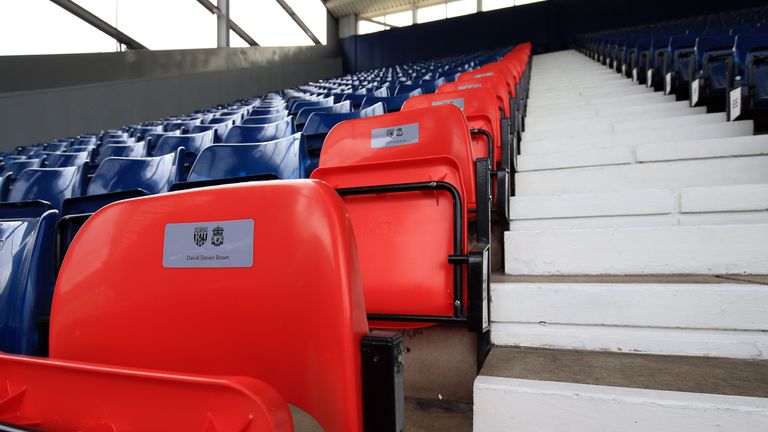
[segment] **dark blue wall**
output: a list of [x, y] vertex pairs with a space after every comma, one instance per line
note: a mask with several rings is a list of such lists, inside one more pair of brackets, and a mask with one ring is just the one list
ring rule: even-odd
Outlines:
[[692, 16], [764, 5], [768, 5], [766, 0], [571, 0], [549, 0], [543, 2], [422, 24], [365, 35], [341, 39], [345, 73], [389, 65], [451, 55], [480, 49], [508, 46], [528, 40], [533, 43], [535, 52], [546, 52], [565, 49], [574, 43], [578, 35], [582, 33], [643, 24]]

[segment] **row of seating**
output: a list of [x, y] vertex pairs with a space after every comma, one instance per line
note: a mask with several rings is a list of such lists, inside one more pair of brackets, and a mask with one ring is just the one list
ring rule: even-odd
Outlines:
[[[0, 411], [0, 422], [51, 430], [100, 430], [105, 427], [150, 430], [293, 430], [288, 403], [305, 411], [327, 431], [402, 430], [402, 348], [399, 334], [371, 332], [369, 328], [400, 329], [439, 324], [465, 325], [487, 342], [491, 218], [505, 219], [511, 172], [524, 114], [530, 68], [531, 44], [521, 44], [509, 51], [464, 57], [463, 70], [446, 83], [438, 74], [456, 69], [462, 58], [373, 71], [307, 85], [177, 118], [86, 136], [99, 163], [91, 177], [85, 164], [18, 171], [9, 191], [12, 202], [0, 204], [0, 238], [5, 243], [11, 278], [3, 291], [6, 322], [0, 329], [0, 367], [15, 409]], [[153, 157], [99, 157], [109, 146], [141, 144]], [[420, 74], [419, 89], [383, 94], [380, 79], [412, 81]], [[46, 161], [63, 157], [83, 136], [63, 143]], [[69, 172], [69, 184], [43, 179]], [[164, 155], [164, 143], [188, 138]], [[14, 356], [9, 353], [47, 355], [48, 359]], [[35, 157], [34, 151], [20, 149], [15, 156]], [[189, 143], [203, 135], [210, 139], [196, 147]], [[431, 94], [425, 81], [439, 82]], [[151, 403], [152, 418], [140, 407]], [[365, 96], [357, 107], [353, 96]]]
[[690, 100], [691, 106], [706, 106], [713, 111], [726, 111], [730, 120], [759, 118], [765, 116], [768, 105], [768, 48], [768, 30], [763, 30], [768, 18], [768, 8], [763, 7], [753, 9], [699, 17], [647, 26], [630, 28], [586, 35], [581, 38], [581, 50], [587, 55], [641, 84], [672, 95], [676, 95], [678, 100]]

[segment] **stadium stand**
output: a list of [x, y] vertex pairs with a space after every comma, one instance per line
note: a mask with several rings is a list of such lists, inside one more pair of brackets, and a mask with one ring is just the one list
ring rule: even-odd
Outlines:
[[768, 140], [765, 135], [768, 94], [766, 7], [581, 34], [572, 50], [534, 54], [534, 44], [528, 42], [387, 65], [308, 82], [182, 113], [158, 112], [154, 120], [133, 119], [124, 126], [15, 148], [0, 154], [0, 322], [0, 431], [136, 431], [140, 430], [388, 432], [457, 431], [589, 431], [596, 430], [761, 432], [768, 429], [768, 291]]

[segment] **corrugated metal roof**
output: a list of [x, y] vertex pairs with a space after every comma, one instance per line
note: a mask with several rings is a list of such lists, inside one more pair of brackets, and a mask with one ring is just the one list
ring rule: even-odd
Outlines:
[[431, 5], [445, 2], [445, 0], [325, 0], [325, 4], [330, 13], [337, 18], [354, 14], [368, 17], [410, 9], [415, 5], [418, 7]]

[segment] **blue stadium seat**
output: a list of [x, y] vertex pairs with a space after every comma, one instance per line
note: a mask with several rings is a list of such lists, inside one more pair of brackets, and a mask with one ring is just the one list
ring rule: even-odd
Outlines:
[[[733, 56], [734, 37], [729, 35], [719, 35], [717, 36], [700, 36], [697, 40], [692, 63], [691, 86], [691, 95], [697, 100], [691, 100], [691, 104], [695, 106], [701, 101], [710, 98], [717, 97], [723, 109], [724, 97], [727, 86], [727, 75], [728, 63]], [[698, 87], [694, 91], [694, 86]]]
[[146, 142], [139, 142], [141, 143], [116, 145], [106, 145], [101, 148], [96, 160], [96, 164], [101, 164], [106, 159], [110, 157], [130, 157], [128, 158], [144, 157], [146, 153]]
[[218, 144], [207, 147], [200, 153], [193, 166], [186, 182], [174, 185], [174, 190], [218, 184], [255, 180], [280, 179], [299, 179], [308, 177], [309, 159], [304, 138], [301, 132], [288, 137], [270, 142], [251, 144]]
[[416, 90], [420, 90], [421, 86], [418, 84], [402, 84], [397, 86], [395, 90], [393, 95], [397, 95], [412, 92]]
[[21, 147], [17, 150], [17, 154], [22, 156], [31, 157], [43, 150], [43, 146], [30, 146], [26, 147]]
[[88, 152], [84, 151], [78, 152], [55, 153], [46, 158], [46, 167], [51, 168], [59, 168], [84, 165], [83, 164], [90, 161], [90, 156]]
[[24, 170], [30, 168], [37, 168], [41, 167], [42, 159], [23, 159], [19, 160], [13, 160], [9, 163], [5, 165], [0, 175], [5, 176], [10, 174], [11, 175], [17, 176]]
[[98, 143], [98, 139], [96, 136], [90, 135], [86, 135], [78, 137], [72, 145], [73, 147], [76, 146], [94, 146]]
[[422, 92], [426, 94], [429, 93], [434, 93], [437, 89], [439, 87], [447, 81], [443, 78], [436, 79], [425, 79], [421, 81], [420, 86]]
[[112, 145], [133, 144], [137, 141], [133, 138], [108, 138], [110, 139], [106, 139], [102, 140], [102, 145]]
[[372, 106], [378, 103], [383, 103], [387, 113], [398, 112], [404, 103], [409, 97], [422, 94], [421, 88], [412, 91], [389, 97], [381, 97], [369, 96], [365, 98], [361, 106], [361, 110]]
[[145, 157], [129, 158], [115, 157], [104, 160], [97, 169], [87, 189], [87, 195], [103, 194], [138, 189], [143, 190], [150, 194], [167, 192], [172, 184], [178, 181], [176, 161], [179, 152], [154, 157]]
[[4, 167], [13, 162], [21, 160], [26, 160], [27, 158], [28, 157], [14, 154], [7, 154], [2, 157], [2, 164], [0, 164], [0, 175], [1, 175]]
[[7, 201], [12, 202], [34, 201], [39, 200], [50, 204], [53, 209], [61, 210], [63, 201], [68, 198], [80, 196], [84, 190], [86, 181], [84, 165], [59, 168], [33, 168], [25, 170], [19, 175], [8, 195]]
[[272, 141], [290, 136], [295, 133], [292, 116], [281, 121], [265, 125], [247, 126], [236, 125], [229, 130], [223, 141], [225, 143], [254, 143]]
[[58, 142], [53, 142], [45, 145], [44, 149], [48, 152], [61, 152], [66, 150], [68, 146], [69, 145], [64, 143]]
[[131, 129], [131, 136], [139, 140], [143, 140], [148, 134], [158, 132], [162, 132], [164, 128], [160, 125], [154, 125], [150, 126], [141, 126]]
[[670, 38], [670, 42], [665, 55], [664, 69], [665, 89], [665, 94], [676, 94], [682, 97], [687, 97], [691, 78], [691, 68], [696, 40], [696, 35], [678, 35]]
[[370, 107], [361, 110], [344, 113], [317, 112], [310, 115], [305, 124], [302, 132], [305, 137], [307, 149], [310, 158], [309, 173], [318, 167], [320, 153], [325, 138], [331, 128], [342, 121], [360, 118], [370, 117], [378, 115], [382, 115], [386, 113], [383, 103], [378, 103]]
[[295, 122], [297, 129], [300, 129], [304, 125], [311, 114], [315, 112], [342, 113], [347, 113], [351, 111], [351, 105], [350, 101], [344, 101], [333, 105], [308, 107], [302, 108], [297, 114]]
[[197, 119], [187, 120], [173, 121], [169, 121], [164, 123], [163, 130], [166, 132], [170, 132], [178, 130], [182, 133], [189, 133], [194, 126], [200, 124], [202, 119]]
[[285, 119], [289, 116], [287, 111], [283, 111], [278, 113], [270, 115], [258, 116], [250, 116], [245, 118], [241, 123], [243, 125], [261, 125], [268, 124], [280, 121]]
[[215, 124], [230, 123], [234, 124], [242, 121], [242, 117], [238, 115], [231, 115], [225, 116], [219, 115], [213, 117], [206, 122], [206, 124]]
[[735, 39], [733, 59], [729, 65], [728, 84], [729, 103], [727, 108], [728, 118], [732, 120], [745, 117], [754, 114], [753, 110], [768, 108], [768, 32], [757, 32], [751, 31], [738, 34]]
[[263, 107], [265, 108], [258, 107], [251, 110], [248, 116], [253, 117], [272, 115], [280, 113], [286, 111], [286, 104], [281, 104], [273, 107]]
[[348, 101], [351, 103], [351, 107], [353, 111], [359, 110], [361, 106], [367, 95], [365, 94], [360, 95], [356, 94], [349, 93], [344, 95], [342, 101]]
[[51, 300], [55, 282], [54, 249], [56, 226], [59, 213], [43, 202], [0, 203], [0, 244], [4, 245], [0, 258], [0, 266], [3, 276], [0, 281], [0, 351], [11, 353], [30, 355], [46, 355], [48, 326], [46, 320], [50, 313]]
[[333, 97], [321, 98], [323, 99], [304, 101], [298, 101], [290, 106], [290, 112], [293, 114], [298, 113], [302, 109], [308, 107], [317, 107], [330, 106], [334, 104], [334, 100]]
[[183, 135], [168, 135], [161, 137], [152, 153], [152, 156], [159, 156], [176, 152], [178, 149], [183, 147], [186, 151], [198, 154], [203, 149], [213, 143], [213, 130], [199, 133]]
[[224, 137], [228, 131], [234, 124], [234, 119], [225, 122], [213, 124], [203, 124], [195, 126], [190, 133], [193, 134], [197, 134], [209, 131], [213, 131], [213, 143], [221, 143]]

